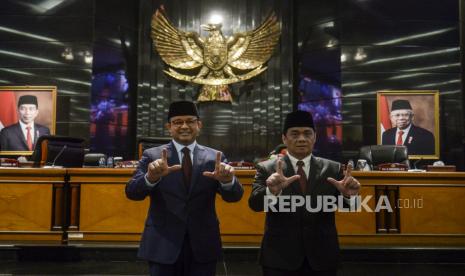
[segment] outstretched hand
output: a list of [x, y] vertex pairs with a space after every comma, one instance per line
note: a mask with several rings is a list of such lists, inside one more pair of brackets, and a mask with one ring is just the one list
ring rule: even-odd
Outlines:
[[276, 169], [275, 173], [271, 174], [266, 181], [266, 184], [271, 192], [275, 195], [278, 195], [282, 190], [283, 189], [287, 187], [293, 182], [299, 179], [301, 175], [294, 175], [290, 177], [285, 177], [283, 172], [282, 165], [283, 167], [283, 162], [279, 156], [276, 162]]
[[227, 183], [232, 182], [234, 175], [234, 168], [231, 166], [225, 163], [221, 162], [221, 152], [218, 151], [216, 154], [215, 169], [211, 172], [207, 171], [203, 172], [204, 176], [212, 178], [222, 183]]
[[349, 163], [346, 170], [344, 172], [344, 177], [342, 180], [338, 181], [330, 177], [327, 178], [327, 181], [335, 186], [343, 196], [348, 197], [353, 196], [358, 194], [360, 189], [360, 184], [355, 178], [351, 176], [351, 172], [353, 168], [351, 163]]
[[150, 163], [148, 167], [147, 176], [148, 180], [152, 183], [157, 181], [162, 177], [167, 175], [173, 172], [181, 169], [181, 165], [178, 165], [168, 166], [167, 157], [167, 149], [165, 148], [163, 149], [162, 150], [162, 157]]

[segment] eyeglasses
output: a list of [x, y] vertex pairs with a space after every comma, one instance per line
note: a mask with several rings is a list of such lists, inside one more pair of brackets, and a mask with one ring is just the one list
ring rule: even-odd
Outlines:
[[183, 126], [185, 124], [189, 127], [194, 127], [198, 120], [196, 119], [190, 119], [188, 120], [175, 120], [171, 122], [171, 126], [172, 125], [178, 128]]
[[407, 118], [411, 116], [411, 113], [397, 113], [390, 115], [395, 118], [405, 117]]

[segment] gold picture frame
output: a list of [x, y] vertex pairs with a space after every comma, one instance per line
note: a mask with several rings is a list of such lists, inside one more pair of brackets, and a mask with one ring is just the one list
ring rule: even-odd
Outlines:
[[56, 124], [56, 108], [57, 86], [0, 86], [0, 155], [32, 155], [33, 149], [28, 151], [24, 134], [21, 136], [21, 129], [20, 125], [21, 117], [18, 107], [19, 97], [27, 95], [34, 96], [38, 104], [38, 113], [34, 118], [33, 144], [33, 148], [39, 136], [46, 134], [55, 134]]
[[[379, 145], [386, 144], [399, 144], [402, 142], [408, 149], [409, 155], [409, 159], [439, 159], [440, 155], [440, 137], [439, 126], [440, 122], [439, 113], [439, 91], [435, 90], [391, 90], [387, 91], [377, 91], [377, 142]], [[406, 105], [410, 105], [412, 111], [407, 119], [397, 119], [392, 112], [392, 103], [396, 100], [395, 109], [402, 110]], [[402, 124], [407, 125], [405, 135], [401, 136], [396, 126], [399, 125], [402, 129]], [[400, 114], [396, 116], [406, 116]], [[408, 119], [410, 123], [404, 121]]]

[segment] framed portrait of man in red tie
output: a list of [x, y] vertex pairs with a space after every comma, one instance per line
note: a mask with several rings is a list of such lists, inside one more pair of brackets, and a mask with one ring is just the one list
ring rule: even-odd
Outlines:
[[35, 147], [35, 144], [40, 136], [45, 135], [55, 134], [56, 116], [56, 100], [57, 88], [54, 86], [0, 86], [0, 155], [31, 155]]
[[407, 147], [408, 153], [410, 159], [439, 159], [439, 91], [410, 90], [404, 91], [379, 91], [377, 94], [377, 136], [378, 144], [383, 145], [403, 145]]

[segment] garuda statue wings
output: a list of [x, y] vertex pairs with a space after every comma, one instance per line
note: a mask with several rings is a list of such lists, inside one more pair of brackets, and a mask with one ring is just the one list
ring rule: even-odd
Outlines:
[[203, 85], [198, 100], [203, 101], [231, 101], [228, 85], [229, 84], [249, 79], [268, 69], [264, 65], [271, 56], [281, 34], [281, 27], [274, 14], [270, 14], [262, 24], [254, 30], [242, 33], [237, 33], [227, 38], [221, 33], [222, 24], [211, 24], [201, 25], [202, 29], [208, 32], [208, 37], [201, 37], [195, 32], [185, 32], [175, 28], [167, 18], [163, 6], [155, 12], [152, 18], [152, 27], [151, 36], [153, 40], [154, 50], [158, 51], [161, 58], [170, 67], [164, 72], [174, 78], [185, 81]]

